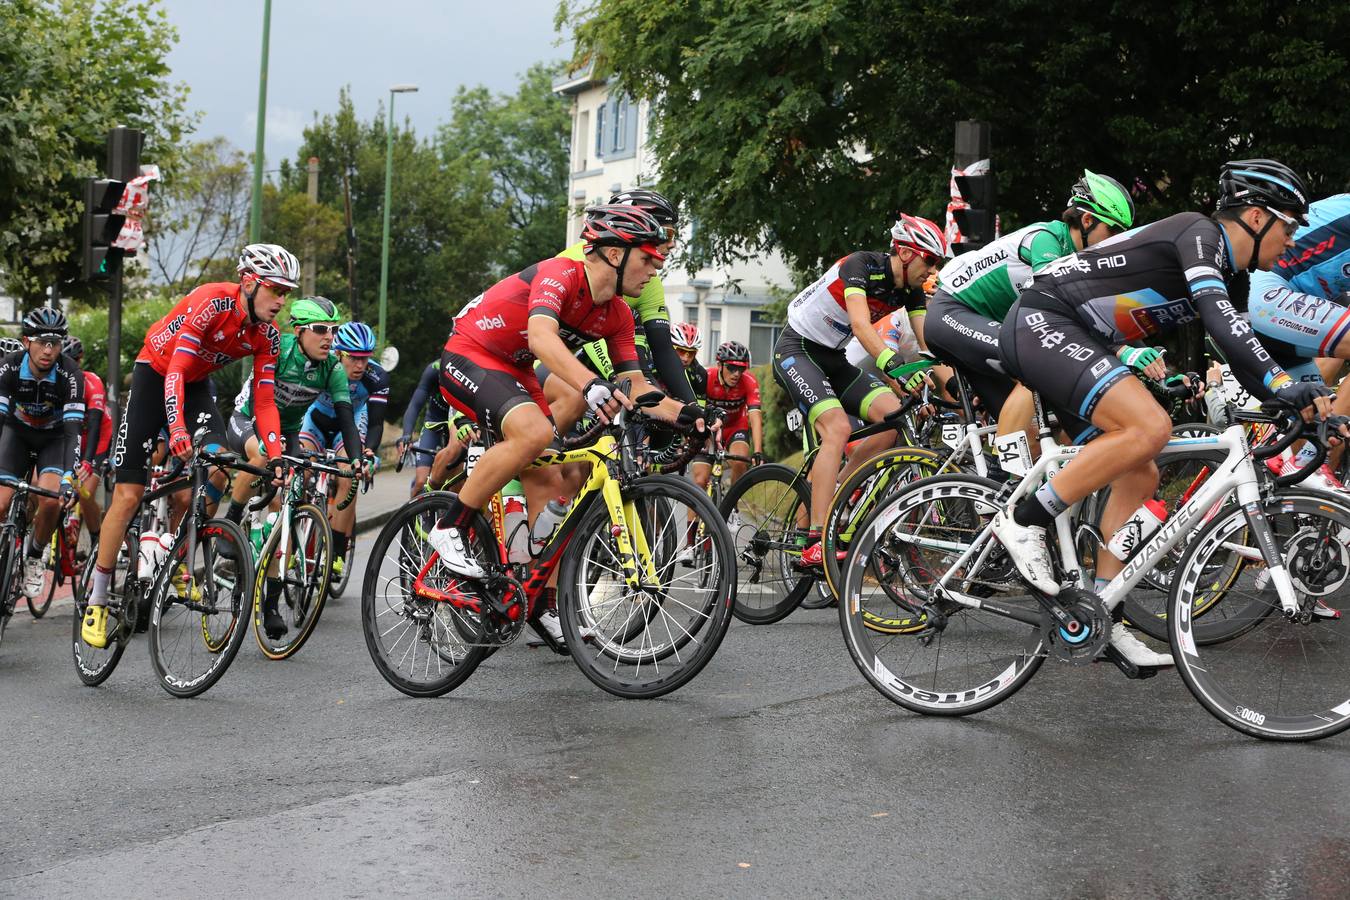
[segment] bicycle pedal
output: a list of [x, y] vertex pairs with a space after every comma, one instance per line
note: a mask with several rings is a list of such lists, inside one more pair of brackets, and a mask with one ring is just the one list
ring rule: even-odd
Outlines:
[[1142, 680], [1155, 677], [1161, 668], [1150, 666], [1138, 666], [1129, 661], [1113, 646], [1109, 644], [1097, 659], [1111, 661], [1130, 680]]

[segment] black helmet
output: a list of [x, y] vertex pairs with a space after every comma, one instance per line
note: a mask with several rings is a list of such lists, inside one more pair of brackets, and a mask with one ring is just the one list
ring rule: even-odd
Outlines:
[[660, 225], [678, 228], [678, 212], [674, 204], [658, 192], [648, 189], [636, 188], [614, 194], [609, 201], [610, 206], [635, 206], [649, 212]]
[[33, 310], [26, 315], [22, 324], [22, 333], [26, 337], [58, 336], [64, 338], [68, 333], [68, 323], [65, 314], [59, 309], [44, 306]]
[[1221, 169], [1217, 209], [1253, 206], [1271, 208], [1292, 216], [1301, 224], [1307, 225], [1308, 191], [1302, 179], [1292, 170], [1278, 161], [1267, 159], [1227, 161]]
[[750, 353], [746, 346], [736, 341], [726, 341], [719, 346], [716, 353], [716, 361], [720, 363], [727, 362], [737, 362], [749, 365], [750, 361]]
[[600, 205], [587, 211], [581, 236], [589, 248], [609, 246], [626, 247], [640, 247], [656, 256], [664, 258], [653, 249], [668, 240], [660, 224], [652, 214], [639, 207], [630, 205]]
[[84, 350], [82, 342], [79, 338], [73, 335], [67, 335], [62, 344], [62, 353], [74, 359], [78, 360], [82, 358], [84, 354]]

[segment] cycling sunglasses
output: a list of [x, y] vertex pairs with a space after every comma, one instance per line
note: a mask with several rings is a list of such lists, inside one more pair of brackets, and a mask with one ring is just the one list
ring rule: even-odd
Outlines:
[[259, 278], [259, 284], [266, 287], [279, 297], [286, 296], [292, 289], [291, 287], [277, 284], [268, 280]]
[[750, 367], [747, 363], [726, 361], [721, 364], [730, 369], [740, 370], [742, 371], [746, 370]]
[[340, 326], [339, 324], [332, 324], [320, 323], [318, 324], [312, 324], [301, 326], [304, 328], [313, 331], [316, 335], [324, 336], [336, 333]]

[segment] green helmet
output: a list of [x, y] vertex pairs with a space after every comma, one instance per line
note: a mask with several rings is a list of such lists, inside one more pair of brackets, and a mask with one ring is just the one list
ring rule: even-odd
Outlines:
[[1075, 183], [1071, 191], [1068, 206], [1091, 214], [1116, 229], [1127, 230], [1133, 226], [1134, 214], [1134, 204], [1125, 188], [1112, 177], [1097, 174], [1085, 169], [1083, 177]]
[[330, 323], [339, 322], [341, 317], [335, 304], [330, 300], [321, 296], [300, 298], [292, 303], [290, 310], [290, 323], [294, 326], [303, 326], [315, 323]]

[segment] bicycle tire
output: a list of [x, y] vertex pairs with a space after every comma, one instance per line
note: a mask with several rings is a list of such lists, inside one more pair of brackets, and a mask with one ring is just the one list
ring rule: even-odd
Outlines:
[[[1263, 512], [1301, 602], [1300, 615], [1286, 618], [1270, 579], [1262, 586], [1259, 567], [1250, 567], [1252, 579], [1233, 589], [1220, 606], [1220, 612], [1236, 600], [1247, 599], [1232, 616], [1229, 639], [1202, 643], [1195, 635], [1217, 613], [1211, 609], [1202, 619], [1191, 616], [1194, 590], [1205, 580], [1207, 557], [1216, 552], [1231, 553], [1231, 537], [1249, 528], [1242, 509], [1230, 508], [1201, 528], [1184, 555], [1174, 587], [1168, 620], [1170, 645], [1181, 678], [1201, 706], [1231, 729], [1265, 740], [1303, 742], [1323, 739], [1350, 728], [1350, 672], [1345, 664], [1350, 638], [1342, 621], [1311, 615], [1318, 597], [1342, 594], [1350, 571], [1350, 551], [1344, 539], [1350, 532], [1350, 505], [1335, 496], [1310, 492], [1302, 496], [1277, 496], [1264, 504]], [[1301, 691], [1292, 684], [1300, 673], [1306, 673], [1309, 687]], [[1314, 520], [1323, 519], [1320, 535]], [[1311, 527], [1310, 541], [1302, 539]], [[1308, 559], [1322, 553], [1322, 561]], [[1303, 695], [1321, 695], [1306, 701]]]
[[352, 534], [348, 539], [347, 550], [341, 574], [337, 576], [335, 580], [330, 579], [328, 596], [335, 599], [341, 597], [349, 584], [351, 571], [356, 557], [356, 535]]
[[[283, 591], [279, 601], [287, 604], [284, 613], [291, 619], [287, 634], [277, 641], [267, 637], [264, 626], [263, 605], [266, 588], [268, 566], [263, 562], [277, 557], [283, 528], [273, 527], [261, 548], [255, 568], [252, 593], [253, 629], [257, 644], [264, 655], [273, 661], [289, 658], [299, 651], [311, 636], [321, 616], [328, 595], [332, 557], [332, 532], [326, 514], [314, 504], [305, 503], [291, 508], [292, 551], [285, 554], [287, 561], [302, 560], [303, 573], [286, 572], [283, 576]], [[294, 545], [305, 544], [302, 554]]]
[[[812, 586], [815, 576], [799, 568], [794, 561], [800, 559], [807, 523], [799, 520], [809, 519], [810, 490], [804, 474], [781, 464], [765, 464], [751, 469], [730, 488], [719, 510], [720, 521], [728, 522], [735, 513], [737, 524], [732, 533], [738, 572], [733, 613], [740, 621], [754, 625], [766, 625], [780, 621], [795, 610]], [[767, 568], [770, 579], [777, 575], [779, 588], [767, 596], [757, 590]], [[749, 586], [739, 583], [743, 566], [751, 571]]]
[[[940, 454], [927, 448], [911, 447], [896, 447], [884, 451], [861, 463], [839, 488], [832, 499], [822, 536], [825, 579], [831, 602], [837, 602], [842, 581], [840, 561], [836, 554], [848, 551], [848, 541], [876, 504], [900, 486], [934, 474], [945, 458]], [[879, 630], [895, 629], [889, 633], [902, 633], [905, 628], [923, 628], [922, 622], [894, 623], [881, 617], [872, 616]], [[887, 483], [877, 485], [878, 495], [872, 496], [873, 484], [884, 479]], [[857, 499], [863, 506], [855, 506], [854, 495], [860, 492], [862, 496]]]
[[[573, 660], [590, 681], [613, 695], [630, 699], [649, 699], [673, 692], [693, 680], [714, 656], [729, 626], [736, 582], [734, 557], [729, 532], [718, 528], [707, 529], [709, 578], [700, 573], [692, 583], [676, 586], [687, 574], [676, 575], [676, 555], [681, 542], [666, 540], [666, 534], [682, 535], [687, 527], [687, 509], [706, 521], [717, 521], [718, 513], [705, 493], [685, 479], [662, 475], [647, 475], [623, 488], [624, 498], [635, 505], [660, 584], [638, 599], [627, 594], [613, 567], [618, 562], [610, 525], [608, 509], [603, 503], [592, 504], [577, 525], [576, 535], [564, 552], [559, 575], [559, 616]], [[600, 588], [589, 574], [593, 567], [610, 573], [609, 582]], [[632, 635], [634, 621], [644, 623], [638, 634]], [[593, 558], [603, 553], [608, 562]], [[606, 628], [617, 618], [617, 628]], [[633, 604], [640, 604], [634, 617]]]
[[[217, 683], [233, 662], [246, 636], [253, 580], [253, 565], [249, 541], [240, 526], [226, 519], [209, 519], [197, 529], [197, 546], [203, 554], [202, 571], [198, 577], [196, 560], [185, 560], [188, 534], [186, 528], [179, 533], [165, 561], [156, 573], [150, 591], [152, 607], [149, 631], [152, 663], [160, 684], [168, 693], [180, 699], [199, 696]], [[214, 651], [196, 637], [201, 633], [202, 607], [217, 610], [226, 617], [228, 637], [223, 648]], [[198, 646], [204, 647], [207, 654], [205, 673], [190, 675], [176, 670], [186, 667], [177, 656], [170, 660], [168, 655], [180, 649], [189, 654]], [[180, 567], [191, 566], [193, 574], [186, 598], [180, 596], [174, 581]], [[175, 642], [166, 634], [176, 623], [166, 621], [166, 615], [182, 622], [184, 630], [193, 633], [189, 640]], [[233, 550], [227, 558], [216, 550], [216, 541], [230, 544]], [[223, 587], [229, 593], [222, 604], [216, 597]], [[202, 594], [200, 598], [192, 596], [192, 585]], [[172, 608], [181, 604], [185, 610], [180, 614]]]
[[84, 642], [81, 635], [81, 628], [97, 556], [92, 552], [86, 560], [82, 589], [75, 594], [75, 614], [72, 621], [72, 653], [77, 675], [85, 686], [95, 687], [106, 681], [116, 668], [132, 636], [136, 606], [139, 602], [140, 586], [137, 579], [126, 577], [134, 558], [129, 552], [130, 542], [124, 539], [115, 564], [109, 588], [110, 596], [116, 595], [118, 590], [117, 577], [121, 574], [121, 603], [116, 608], [110, 603], [108, 625], [108, 647], [94, 648]]
[[19, 557], [14, 540], [6, 534], [0, 540], [0, 643], [2, 643], [7, 627], [17, 608], [17, 601], [19, 594], [17, 588], [16, 561]]
[[[452, 691], [469, 678], [490, 649], [477, 640], [482, 632], [475, 626], [458, 622], [465, 612], [447, 603], [412, 594], [412, 586], [416, 576], [431, 561], [429, 556], [413, 556], [428, 545], [416, 536], [420, 525], [434, 520], [450, 503], [449, 493], [428, 491], [401, 507], [379, 532], [368, 560], [362, 587], [362, 628], [368, 650], [378, 672], [392, 687], [411, 697], [436, 697]], [[420, 667], [427, 677], [415, 681], [391, 660], [407, 638], [403, 656], [411, 673]], [[385, 574], [386, 559], [393, 552], [394, 575]], [[479, 515], [474, 533], [484, 533], [487, 527]], [[383, 639], [400, 628], [395, 640], [386, 646]], [[417, 657], [419, 644], [426, 647], [425, 656]], [[465, 638], [460, 629], [467, 629], [472, 634]]]
[[[863, 521], [844, 567], [843, 594], [839, 606], [840, 626], [851, 657], [864, 678], [884, 697], [913, 712], [929, 715], [961, 716], [983, 711], [1008, 699], [1029, 682], [1046, 658], [1040, 627], [948, 600], [935, 603], [944, 623], [921, 635], [881, 634], [865, 624], [860, 614], [869, 577], [875, 582], [886, 577], [872, 563], [892, 541], [910, 549], [897, 557], [902, 565], [912, 560], [924, 568], [910, 579], [931, 586], [942, 575], [934, 568], [955, 562], [961, 551], [960, 534], [975, 538], [1001, 506], [1002, 484], [970, 475], [942, 475], [923, 479], [888, 497]], [[907, 615], [928, 608], [929, 597], [915, 597], [912, 602], [897, 601]], [[982, 670], [963, 683], [952, 683], [964, 665]], [[970, 512], [960, 510], [960, 529], [949, 524], [952, 507], [970, 504]], [[1019, 604], [1023, 609], [1040, 611], [1034, 598], [1024, 597]], [[932, 524], [934, 536], [920, 538], [917, 529]], [[868, 609], [883, 608], [881, 598], [867, 597]], [[918, 557], [928, 545], [937, 548], [931, 557]], [[1014, 598], [1004, 594], [999, 603], [1010, 606]], [[964, 576], [970, 583], [979, 577], [979, 570]], [[990, 655], [989, 646], [997, 647], [997, 655]], [[907, 581], [900, 590], [911, 589]]]

